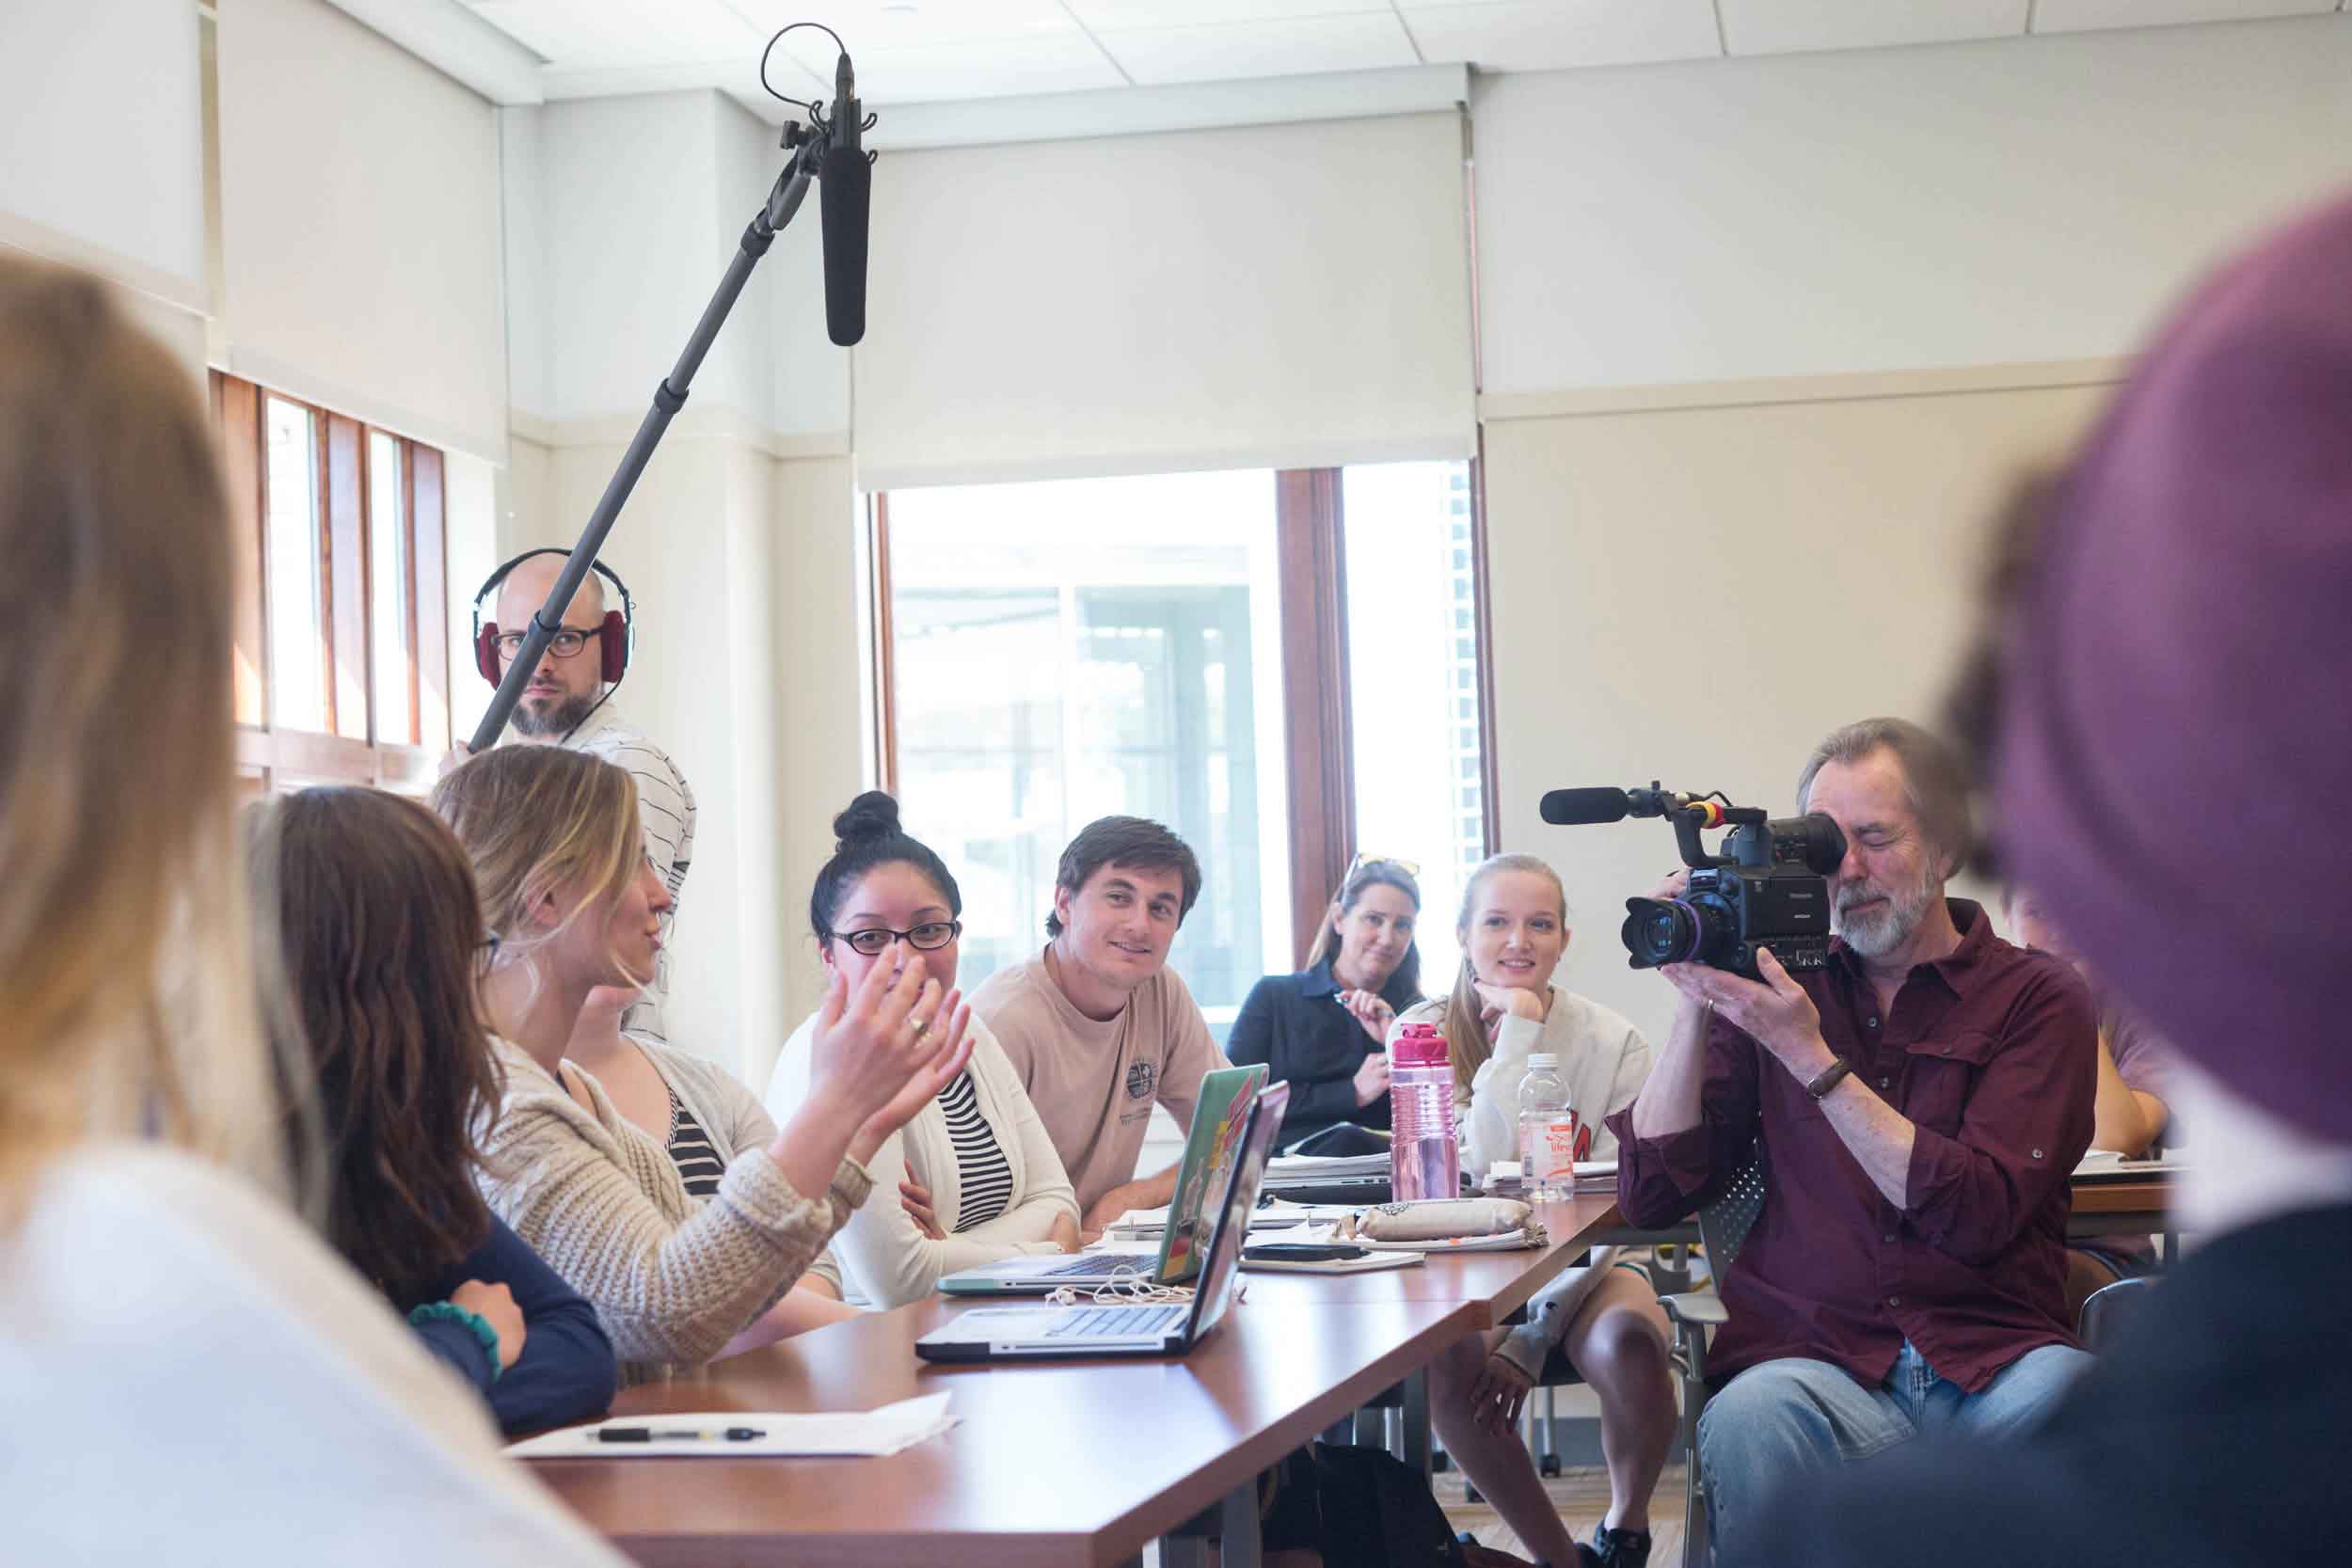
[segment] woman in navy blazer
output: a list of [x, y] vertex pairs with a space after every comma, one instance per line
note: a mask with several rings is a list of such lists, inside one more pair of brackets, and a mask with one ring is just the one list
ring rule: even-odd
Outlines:
[[1301, 973], [1262, 978], [1245, 1002], [1229, 1037], [1226, 1054], [1234, 1065], [1267, 1063], [1271, 1080], [1292, 1085], [1282, 1138], [1286, 1146], [1328, 1127], [1345, 1123], [1385, 1130], [1391, 1125], [1386, 1037], [1396, 1014], [1419, 1001], [1419, 954], [1412, 936], [1422, 901], [1411, 865], [1393, 860], [1359, 856], [1349, 867]]

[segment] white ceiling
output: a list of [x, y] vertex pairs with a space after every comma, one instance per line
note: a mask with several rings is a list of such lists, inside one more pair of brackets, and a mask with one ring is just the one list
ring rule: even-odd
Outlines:
[[[565, 98], [706, 87], [723, 89], [772, 122], [786, 111], [758, 89], [757, 58], [770, 35], [789, 22], [821, 19], [839, 32], [853, 56], [861, 97], [879, 105], [1465, 63], [1486, 71], [1532, 71], [1979, 40], [2112, 28], [2270, 18], [2344, 10], [2347, 0], [442, 0], [461, 7], [520, 46], [502, 79], [535, 75], [536, 97]], [[822, 33], [803, 27], [778, 45], [770, 79], [787, 94], [831, 97], [834, 47]], [[336, 0], [358, 14], [388, 7]]]

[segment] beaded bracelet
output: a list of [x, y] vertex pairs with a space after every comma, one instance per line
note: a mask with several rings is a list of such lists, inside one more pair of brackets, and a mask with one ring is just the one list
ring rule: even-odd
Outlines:
[[458, 1323], [469, 1330], [482, 1344], [487, 1355], [493, 1385], [499, 1380], [504, 1370], [500, 1352], [500, 1337], [497, 1330], [480, 1315], [448, 1301], [422, 1304], [409, 1311], [407, 1322], [418, 1327], [434, 1321], [449, 1321]]

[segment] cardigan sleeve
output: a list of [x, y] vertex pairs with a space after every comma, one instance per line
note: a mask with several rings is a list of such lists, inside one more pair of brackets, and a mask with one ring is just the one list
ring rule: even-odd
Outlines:
[[[493, 1208], [545, 1260], [595, 1305], [624, 1361], [700, 1365], [787, 1292], [870, 1189], [870, 1178], [845, 1157], [826, 1193], [812, 1199], [798, 1193], [763, 1149], [747, 1150], [730, 1164], [716, 1195], [674, 1223], [640, 1185], [631, 1171], [570, 1118], [588, 1119], [575, 1105], [567, 1115], [548, 1093], [511, 1102], [490, 1135], [485, 1152], [496, 1172], [483, 1184]], [[622, 1127], [617, 1137], [636, 1139], [660, 1162], [668, 1156], [632, 1128]]]

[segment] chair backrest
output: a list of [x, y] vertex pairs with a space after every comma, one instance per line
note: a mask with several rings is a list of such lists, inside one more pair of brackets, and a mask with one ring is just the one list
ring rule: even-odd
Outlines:
[[1709, 1265], [1718, 1288], [1759, 1216], [1767, 1193], [1768, 1174], [1761, 1139], [1753, 1148], [1751, 1158], [1722, 1194], [1697, 1212], [1697, 1223]]
[[2078, 1337], [2083, 1348], [2095, 1354], [2109, 1348], [2129, 1321], [2146, 1308], [2156, 1282], [2152, 1276], [2122, 1278], [2091, 1292], [2084, 1301], [2078, 1317]]

